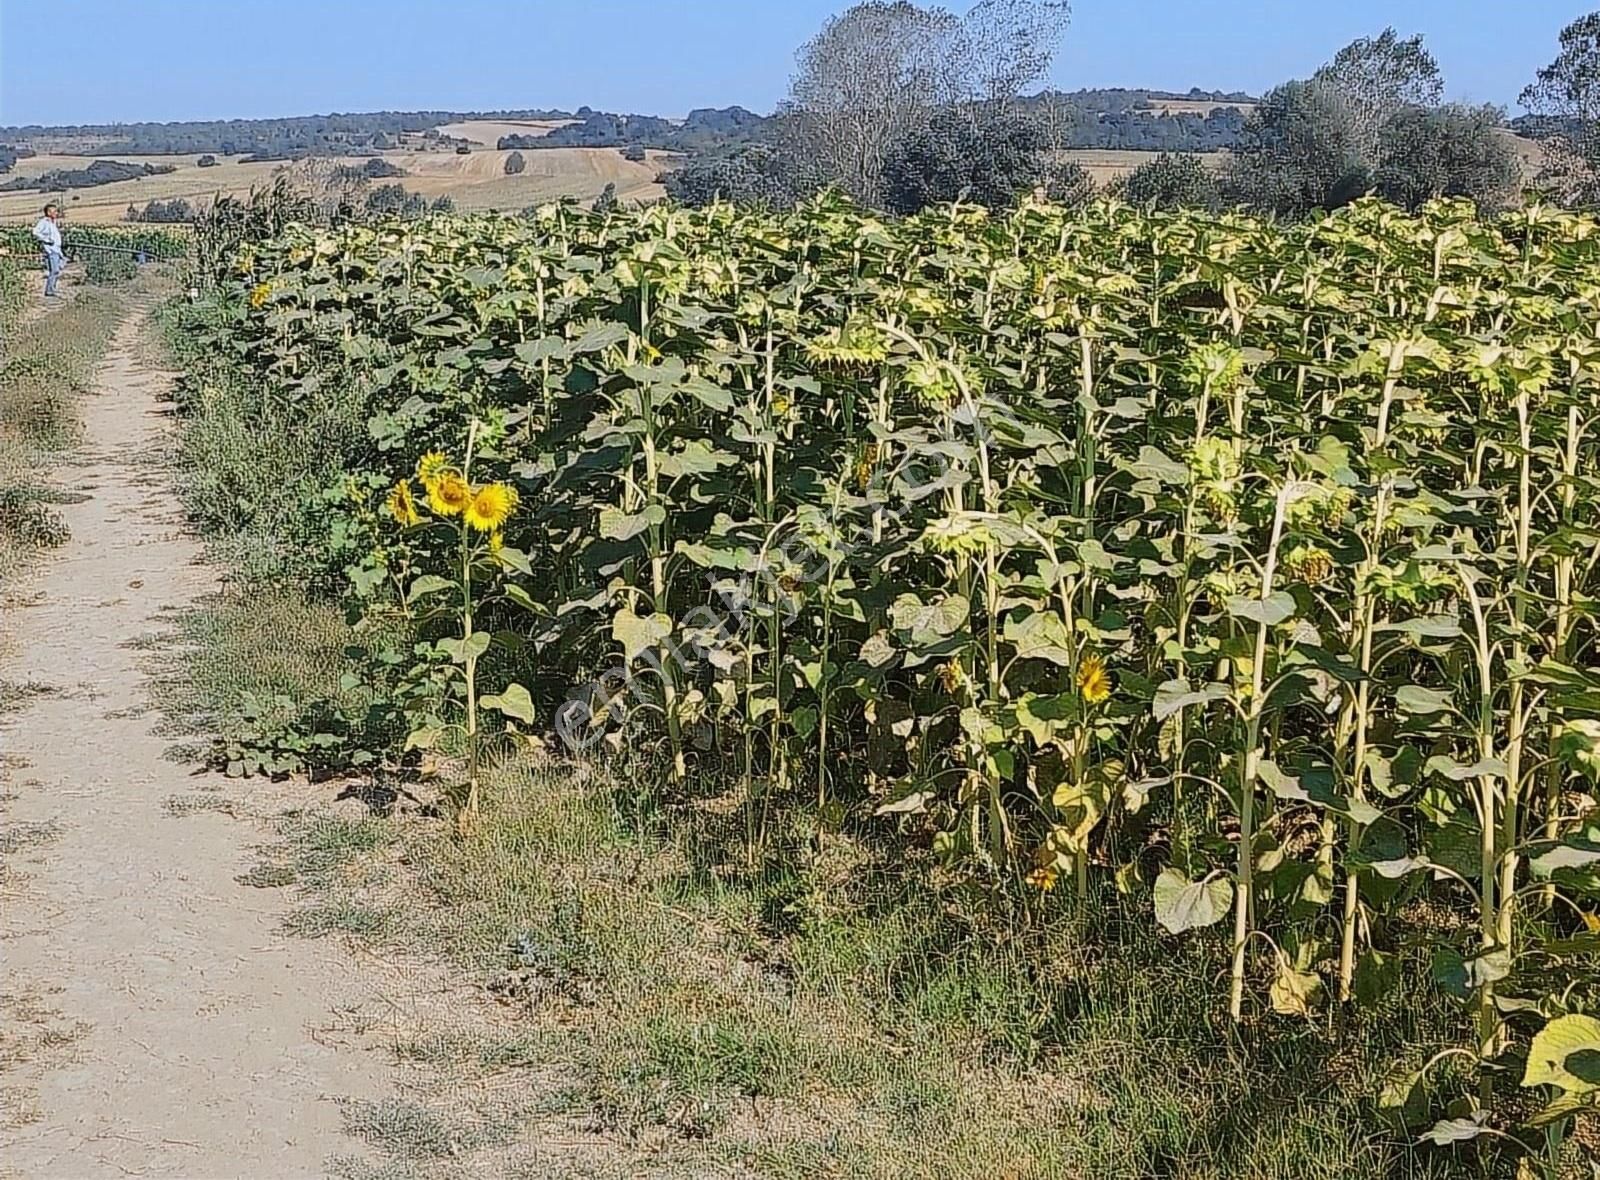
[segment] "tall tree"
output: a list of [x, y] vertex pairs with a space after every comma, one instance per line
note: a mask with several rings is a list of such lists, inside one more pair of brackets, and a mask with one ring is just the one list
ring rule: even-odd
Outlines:
[[1412, 210], [1434, 197], [1471, 197], [1483, 212], [1497, 212], [1509, 206], [1517, 197], [1522, 177], [1521, 163], [1507, 136], [1501, 132], [1503, 117], [1499, 108], [1449, 104], [1431, 109], [1412, 107], [1393, 114], [1381, 130], [1376, 186], [1381, 195]]
[[805, 160], [858, 199], [871, 204], [882, 201], [884, 169], [895, 146], [925, 131], [939, 114], [957, 109], [980, 127], [1046, 75], [1070, 13], [1065, 0], [983, 0], [959, 18], [942, 8], [924, 8], [905, 0], [867, 0], [832, 18], [800, 51], [787, 105], [790, 156]]
[[1191, 153], [1163, 153], [1154, 160], [1144, 163], [1125, 176], [1113, 191], [1134, 206], [1168, 209], [1180, 208], [1214, 210], [1221, 205], [1221, 197], [1216, 177], [1199, 156]]
[[1371, 168], [1366, 161], [1346, 91], [1324, 81], [1290, 81], [1267, 93], [1250, 116], [1225, 171], [1225, 187], [1231, 199], [1282, 216], [1299, 217], [1314, 209], [1337, 207], [1363, 194], [1371, 183]]
[[1016, 98], [1045, 80], [1071, 17], [1068, 0], [982, 0], [962, 19], [962, 67], [967, 76], [962, 83], [968, 97], [992, 106], [1006, 107]]
[[978, 120], [954, 109], [938, 113], [926, 127], [905, 137], [891, 148], [884, 171], [883, 198], [887, 209], [911, 214], [931, 204], [960, 200], [997, 208], [1008, 206], [1021, 195], [1044, 185], [1051, 179], [1051, 165], [1038, 124], [999, 109]]
[[1558, 57], [1542, 69], [1520, 96], [1521, 105], [1543, 120], [1549, 135], [1544, 141], [1546, 163], [1535, 183], [1566, 203], [1593, 203], [1600, 198], [1600, 61], [1600, 11], [1573, 21], [1560, 33]]
[[877, 201], [884, 164], [893, 143], [926, 124], [935, 110], [956, 100], [961, 90], [957, 51], [961, 37], [961, 22], [943, 9], [924, 10], [905, 0], [870, 0], [830, 19], [820, 32], [801, 48], [789, 99], [802, 152], [815, 159], [842, 188], [866, 203]]
[[1342, 48], [1332, 61], [1316, 73], [1312, 80], [1330, 86], [1343, 96], [1351, 120], [1357, 146], [1368, 166], [1376, 165], [1381, 130], [1387, 119], [1406, 107], [1435, 107], [1443, 98], [1444, 82], [1438, 63], [1424, 45], [1421, 35], [1402, 40], [1391, 26], [1374, 38], [1361, 38]]

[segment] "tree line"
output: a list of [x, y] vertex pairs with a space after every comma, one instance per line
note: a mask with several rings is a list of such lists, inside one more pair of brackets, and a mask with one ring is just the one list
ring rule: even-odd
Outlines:
[[[1040, 189], [1061, 200], [1087, 195], [1094, 187], [1062, 153], [1083, 143], [1087, 127], [1112, 127], [1140, 112], [1139, 101], [1107, 101], [1097, 109], [1056, 91], [1024, 96], [1045, 77], [1068, 23], [1067, 5], [1046, 0], [984, 0], [963, 17], [903, 0], [868, 0], [831, 19], [800, 51], [790, 91], [765, 142], [696, 160], [663, 178], [671, 197], [694, 206], [721, 198], [784, 205], [830, 185], [862, 202], [897, 212], [958, 198], [998, 206]], [[1288, 217], [1334, 208], [1373, 191], [1410, 209], [1436, 197], [1463, 196], [1490, 213], [1521, 200], [1525, 184], [1522, 160], [1501, 108], [1444, 101], [1443, 72], [1420, 36], [1402, 38], [1392, 29], [1350, 43], [1309, 78], [1287, 81], [1252, 105], [1160, 120], [1177, 127], [1183, 118], [1218, 128], [1213, 143], [1227, 152], [1217, 168], [1187, 149], [1167, 150], [1115, 184], [1116, 194], [1141, 205], [1203, 207], [1241, 206]], [[1561, 54], [1523, 94], [1549, 161], [1532, 183], [1541, 191], [1567, 203], [1593, 200], [1600, 159], [1600, 17], [1599, 13], [1576, 22], [1561, 34]], [[1097, 146], [1127, 141], [1108, 134]]]
[[16, 177], [0, 185], [0, 192], [36, 190], [43, 192], [56, 192], [97, 186], [150, 176], [171, 173], [177, 170], [173, 165], [136, 164], [119, 161], [97, 159], [83, 169], [54, 169], [34, 177]]

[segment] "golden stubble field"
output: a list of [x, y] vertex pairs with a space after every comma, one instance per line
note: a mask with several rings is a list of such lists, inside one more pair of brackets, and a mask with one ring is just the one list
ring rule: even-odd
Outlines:
[[[543, 134], [560, 124], [548, 122], [507, 123], [477, 121], [441, 127], [443, 133], [481, 144], [467, 156], [448, 151], [397, 150], [382, 155], [407, 175], [383, 183], [398, 183], [431, 199], [447, 194], [463, 210], [512, 210], [565, 196], [591, 201], [613, 183], [620, 200], [651, 201], [665, 195], [657, 177], [675, 164], [670, 153], [649, 152], [644, 162], [629, 162], [614, 148], [553, 148], [524, 150], [525, 171], [512, 177], [505, 174], [506, 153], [491, 148], [502, 134]], [[199, 156], [130, 156], [107, 153], [102, 156], [44, 154], [20, 161], [4, 178], [38, 176], [55, 169], [81, 169], [97, 158], [176, 166], [176, 172], [55, 194], [34, 190], [0, 193], [0, 222], [24, 221], [36, 216], [47, 199], [59, 200], [70, 223], [105, 224], [122, 221], [130, 204], [142, 206], [151, 201], [181, 198], [204, 204], [220, 194], [244, 195], [253, 187], [269, 183], [283, 162], [244, 163], [240, 158], [219, 157], [216, 166], [199, 168]], [[360, 167], [368, 157], [353, 157], [342, 161]]]

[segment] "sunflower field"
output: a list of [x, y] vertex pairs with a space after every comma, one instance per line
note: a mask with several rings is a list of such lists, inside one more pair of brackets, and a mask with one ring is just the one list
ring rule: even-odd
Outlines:
[[753, 801], [752, 845], [767, 804], [807, 807], [818, 828], [871, 828], [1035, 909], [1091, 907], [1120, 892], [1171, 936], [1222, 940], [1232, 959], [1217, 998], [1235, 1021], [1296, 1020], [1381, 1003], [1403, 962], [1421, 961], [1473, 1032], [1383, 1093], [1384, 1112], [1442, 1144], [1509, 1135], [1546, 1161], [1600, 1097], [1600, 693], [1595, 596], [1600, 590], [1600, 222], [1535, 206], [1489, 223], [1448, 202], [1411, 216], [1372, 200], [1306, 223], [1032, 203], [1002, 216], [959, 206], [892, 221], [825, 197], [793, 211], [544, 208], [524, 218], [438, 218], [392, 226], [294, 227], [227, 260], [202, 346], [236, 358], [282, 415], [312, 417], [329, 398], [356, 399], [368, 423], [324, 503], [328, 579], [364, 626], [396, 636], [374, 695], [395, 745], [367, 756], [396, 765], [426, 749], [462, 757], [464, 822], [475, 814], [479, 758], [537, 736], [572, 754], [625, 749], [685, 794], [734, 789]]

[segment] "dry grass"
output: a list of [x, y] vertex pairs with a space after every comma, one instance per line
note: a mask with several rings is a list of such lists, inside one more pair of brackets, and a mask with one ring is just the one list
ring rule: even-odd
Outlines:
[[[1359, 1177], [1455, 1175], [1450, 1160], [1376, 1133], [1364, 1105], [1383, 1071], [1414, 1049], [1416, 1011], [1402, 1008], [1336, 1042], [1307, 1026], [1254, 1030], [1250, 1054], [1231, 1055], [1201, 985], [1218, 960], [1202, 947], [1176, 948], [1122, 921], [1088, 931], [1064, 923], [1023, 933], [971, 919], [955, 894], [935, 896], [927, 879], [888, 877], [868, 846], [839, 835], [813, 849], [807, 868], [743, 867], [724, 842], [745, 817], [680, 815], [670, 826], [638, 797], [640, 778], [523, 761], [495, 773], [481, 831], [462, 842], [443, 823], [412, 813], [393, 825], [314, 812], [286, 818], [269, 860], [301, 891], [302, 910], [289, 929], [309, 936], [334, 935], [452, 965], [504, 1005], [500, 1019], [467, 1017], [478, 1005], [457, 998], [459, 1023], [425, 1026], [395, 1039], [396, 1057], [440, 1072], [401, 1101], [360, 1108], [358, 1132], [388, 1159], [338, 1173], [352, 1177], [672, 1176], [1045, 1179], [1160, 1174], [1180, 1180], [1354, 1180]], [[591, 1167], [574, 1174], [543, 1158], [528, 1172], [509, 1166], [556, 1142], [579, 1144]]]
[[[1076, 149], [1061, 153], [1065, 159], [1075, 162], [1085, 169], [1097, 185], [1102, 188], [1128, 174], [1141, 165], [1157, 159], [1159, 152], [1115, 149]], [[1213, 170], [1219, 169], [1226, 156], [1224, 152], [1200, 153], [1200, 158]]]
[[511, 153], [487, 150], [464, 156], [453, 153], [394, 153], [386, 157], [409, 173], [400, 183], [430, 198], [448, 194], [460, 210], [512, 210], [564, 196], [593, 200], [610, 184], [615, 184], [619, 199], [645, 202], [663, 197], [665, 190], [655, 182], [660, 172], [672, 165], [669, 154], [651, 151], [642, 163], [628, 162], [617, 149], [552, 148], [522, 151], [526, 170], [515, 176], [505, 175], [505, 162]]
[[[144, 204], [151, 200], [211, 198], [220, 193], [244, 192], [269, 180], [278, 165], [270, 163], [246, 164], [236, 159], [221, 159], [216, 167], [200, 169], [197, 155], [157, 157], [112, 156], [127, 162], [175, 165], [177, 172], [70, 191], [60, 197], [68, 223], [103, 224], [121, 221], [129, 204]], [[56, 169], [83, 169], [94, 157], [43, 154], [17, 162], [12, 176], [38, 176]], [[37, 190], [0, 194], [0, 220], [16, 221], [35, 217], [46, 196]]]
[[1150, 99], [1150, 106], [1154, 111], [1171, 115], [1188, 114], [1208, 115], [1214, 110], [1234, 107], [1247, 114], [1254, 110], [1257, 104], [1252, 102], [1241, 102], [1206, 100], [1174, 99]]

